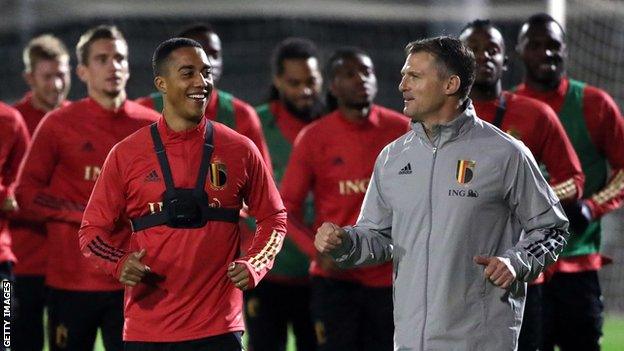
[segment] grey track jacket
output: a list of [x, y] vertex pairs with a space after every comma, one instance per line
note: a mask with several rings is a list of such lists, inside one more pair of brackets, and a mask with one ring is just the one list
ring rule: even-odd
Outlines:
[[[566, 242], [568, 223], [555, 195], [543, 178], [531, 154], [524, 145], [488, 123], [477, 118], [470, 103], [464, 113], [448, 124], [440, 126], [433, 141], [428, 140], [421, 123], [412, 123], [412, 130], [383, 149], [376, 162], [373, 175], [356, 226], [346, 228], [349, 240], [331, 254], [343, 266], [356, 266], [394, 260], [394, 296], [395, 350], [492, 351], [515, 350], [523, 314], [526, 284], [557, 259]], [[484, 280], [483, 268], [472, 261], [475, 255], [499, 256], [508, 258], [517, 275], [517, 281], [506, 291]]]

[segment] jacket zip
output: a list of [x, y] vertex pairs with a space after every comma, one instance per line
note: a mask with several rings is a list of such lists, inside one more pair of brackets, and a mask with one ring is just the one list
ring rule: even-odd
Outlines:
[[[425, 349], [425, 332], [427, 321], [428, 310], [427, 306], [428, 298], [428, 289], [429, 257], [429, 246], [430, 238], [432, 231], [433, 220], [432, 199], [433, 178], [438, 147], [434, 146], [432, 142], [431, 142], [433, 157], [432, 155], [432, 160], [430, 176], [429, 191], [429, 232], [427, 236], [425, 249], [426, 254], [425, 269], [425, 291], [424, 295], [425, 299], [424, 308], [425, 311], [424, 316], [423, 326], [421, 336], [421, 349], [424, 351]], [[440, 137], [438, 140], [438, 146], [440, 142]]]

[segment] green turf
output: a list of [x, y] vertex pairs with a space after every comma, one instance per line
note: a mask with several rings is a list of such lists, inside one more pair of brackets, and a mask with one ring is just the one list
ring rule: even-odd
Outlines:
[[[604, 337], [602, 341], [602, 351], [620, 351], [624, 350], [624, 316], [607, 316], [604, 327]], [[287, 351], [296, 351], [294, 344], [294, 340], [291, 334], [289, 332], [289, 337]], [[104, 351], [102, 344], [100, 335], [98, 333], [98, 339], [96, 343], [95, 351]], [[48, 351], [47, 347], [43, 350]]]

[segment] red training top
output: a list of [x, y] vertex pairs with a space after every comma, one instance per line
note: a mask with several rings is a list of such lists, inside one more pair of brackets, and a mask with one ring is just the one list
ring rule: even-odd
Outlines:
[[[46, 274], [46, 285], [59, 289], [85, 291], [109, 291], [123, 289], [120, 283], [89, 264], [80, 252], [77, 235], [83, 212], [107, 154], [115, 144], [133, 132], [157, 119], [158, 114], [131, 101], [125, 101], [117, 111], [106, 110], [93, 99], [86, 98], [49, 113], [36, 130], [31, 145], [19, 174], [16, 196], [21, 209], [20, 216], [32, 220], [45, 222], [48, 238], [48, 260]], [[123, 225], [118, 229], [129, 233], [129, 226]], [[122, 241], [118, 245], [125, 245]]]
[[[155, 275], [135, 287], [126, 287], [124, 337], [125, 341], [173, 342], [197, 339], [244, 329], [242, 314], [242, 292], [233, 285], [226, 274], [227, 267], [233, 261], [243, 263], [251, 274], [250, 286], [254, 287], [271, 267], [275, 256], [281, 247], [286, 227], [286, 213], [274, 182], [255, 145], [247, 138], [214, 121], [214, 147], [209, 175], [205, 188], [211, 206], [238, 209], [246, 202], [250, 212], [257, 220], [257, 231], [250, 249], [246, 255], [239, 259], [239, 227], [235, 223], [212, 221], [200, 229], [172, 228], [162, 225], [135, 232], [132, 236], [129, 250], [115, 243], [130, 238], [129, 232], [115, 232], [115, 223], [120, 218], [134, 218], [161, 210], [162, 196], [165, 186], [151, 137], [149, 128], [143, 128], [114, 147], [107, 159], [87, 207], [80, 232], [80, 243], [84, 254], [113, 276], [118, 277], [126, 257], [133, 251], [146, 250], [146, 255], [142, 260]], [[172, 131], [162, 117], [158, 123], [158, 130], [163, 140], [175, 187], [194, 189], [203, 151], [206, 118], [195, 129], [179, 132]]]
[[354, 281], [366, 286], [377, 287], [387, 287], [392, 285], [392, 263], [387, 263], [377, 266], [331, 271], [322, 269], [316, 257], [316, 251], [313, 244], [313, 231], [302, 226], [302, 206], [309, 191], [313, 192], [315, 220], [314, 231], [324, 222], [331, 222], [340, 226], [355, 225], [367, 189], [377, 156], [385, 146], [410, 130], [408, 120], [404, 115], [374, 104], [367, 119], [357, 122], [348, 121], [338, 109], [305, 127], [296, 139], [284, 177], [281, 184], [281, 193], [290, 217], [288, 229], [289, 237], [313, 260], [310, 269], [311, 275], [329, 278]]
[[[13, 196], [13, 189], [20, 162], [26, 151], [29, 139], [28, 131], [25, 123], [19, 112], [13, 108], [5, 104], [0, 102], [0, 209], [7, 197]], [[0, 262], [10, 261], [15, 262], [16, 260], [15, 256], [11, 250], [11, 236], [9, 232], [8, 222], [6, 213], [0, 210]]]
[[[19, 213], [12, 216], [10, 223], [10, 230], [12, 238], [12, 245], [13, 251], [18, 259], [18, 263], [14, 266], [14, 273], [17, 275], [45, 275], [47, 255], [45, 225], [42, 223], [19, 219]], [[36, 108], [32, 102], [32, 92], [29, 92], [18, 102], [14, 106], [23, 116], [31, 136], [42, 119], [47, 112]], [[70, 101], [63, 101], [60, 107], [64, 107], [68, 105]]]
[[[604, 188], [596, 194], [584, 194], [587, 198], [586, 203], [590, 209], [594, 218], [598, 218], [620, 207], [624, 200], [624, 120], [616, 104], [607, 92], [595, 87], [586, 84], [584, 91], [583, 103], [583, 115], [592, 142], [601, 154], [605, 156], [611, 168], [612, 176]], [[575, 272], [598, 269], [610, 260], [606, 260], [598, 254], [593, 254], [569, 257], [560, 257], [558, 261], [550, 267], [549, 272]], [[563, 78], [556, 90], [544, 92], [537, 91], [530, 88], [525, 84], [521, 84], [517, 89], [518, 94], [534, 98], [546, 103], [557, 113], [561, 111], [569, 85], [569, 79]]]
[[[584, 183], [584, 175], [581, 168], [580, 162], [568, 137], [563, 126], [554, 112], [548, 105], [539, 101], [505, 91], [503, 93], [506, 100], [506, 109], [500, 129], [522, 141], [534, 155], [537, 161], [545, 165], [549, 176], [549, 183], [561, 201], [581, 199]], [[490, 123], [494, 121], [499, 100], [486, 101], [472, 100], [478, 117]]]

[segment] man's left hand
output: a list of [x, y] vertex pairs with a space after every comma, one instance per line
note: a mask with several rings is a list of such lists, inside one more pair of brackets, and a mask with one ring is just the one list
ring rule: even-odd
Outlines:
[[248, 290], [249, 286], [250, 278], [250, 274], [247, 268], [244, 264], [232, 262], [228, 267], [227, 272], [228, 277], [235, 286], [242, 291]]
[[0, 210], [6, 212], [13, 212], [18, 210], [18, 206], [16, 201], [14, 197], [10, 196], [9, 196], [5, 198], [0, 207]]
[[482, 266], [485, 266], [484, 273], [485, 278], [491, 281], [494, 285], [504, 289], [506, 289], [512, 284], [515, 279], [515, 275], [509, 268], [506, 263], [504, 263], [502, 258], [498, 257], [482, 256], [474, 256], [474, 262]]

